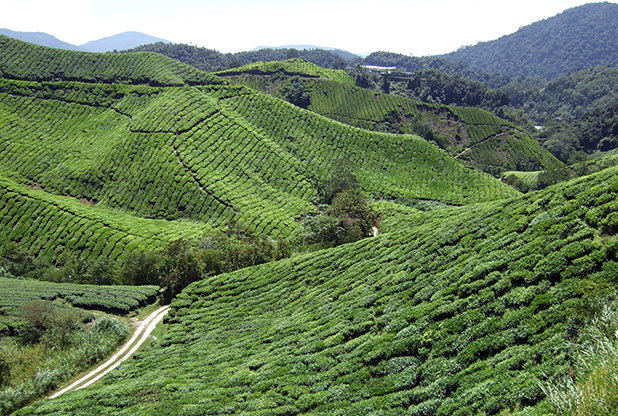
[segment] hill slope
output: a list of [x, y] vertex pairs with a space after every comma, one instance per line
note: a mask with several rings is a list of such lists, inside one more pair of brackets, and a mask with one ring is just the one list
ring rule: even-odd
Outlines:
[[146, 84], [155, 85], [173, 85], [221, 83], [222, 81], [210, 75], [204, 73], [192, 67], [154, 53], [130, 54], [101, 54], [55, 49], [23, 42], [4, 36], [0, 36], [0, 77], [14, 79], [42, 81], [65, 80], [88, 82]]
[[527, 414], [541, 414], [544, 407], [539, 380], [550, 380], [567, 374], [574, 358], [568, 342], [578, 331], [582, 308], [590, 298], [610, 290], [617, 280], [618, 170], [614, 169], [510, 200], [412, 215], [399, 231], [340, 247], [208, 279], [191, 285], [172, 303], [167, 334], [97, 386], [19, 411], [17, 415], [53, 415], [80, 414], [82, 408], [101, 413], [178, 415], [235, 414], [339, 415], [344, 414], [430, 415], [503, 414], [525, 409]]
[[[32, 81], [0, 79], [0, 162], [4, 176], [19, 185], [73, 198], [72, 206], [80, 205], [77, 200], [100, 209], [120, 210], [132, 215], [126, 221], [141, 228], [131, 217], [199, 222], [204, 228], [219, 228], [230, 222], [249, 227], [258, 233], [286, 237], [299, 230], [302, 216], [314, 211], [318, 184], [337, 160], [347, 158], [355, 169], [361, 186], [373, 197], [429, 199], [457, 205], [515, 196], [517, 192], [487, 175], [465, 168], [448, 154], [419, 137], [371, 132], [346, 126], [248, 88], [223, 85], [225, 81], [156, 54], [99, 54], [53, 50], [3, 38], [5, 49], [0, 63], [11, 78], [36, 79]], [[16, 242], [37, 239], [32, 247], [48, 255], [63, 247], [65, 240], [55, 240], [53, 227], [41, 234], [30, 230], [30, 218], [5, 204], [2, 219], [4, 237]], [[58, 225], [58, 233], [76, 232], [76, 222], [53, 220], [54, 210], [40, 209], [41, 221]], [[102, 255], [95, 248], [109, 243], [76, 236], [76, 245], [87, 254]], [[53, 77], [67, 77], [89, 82], [65, 81], [45, 82], [50, 67], [42, 62], [54, 62], [58, 71]], [[186, 231], [169, 233], [177, 238], [190, 235], [183, 224], [177, 225]], [[160, 243], [132, 242], [133, 249]], [[120, 256], [113, 245], [104, 253]], [[19, 56], [23, 65], [11, 64]], [[127, 230], [127, 235], [139, 235], [138, 231]], [[117, 78], [127, 84], [110, 83]], [[164, 86], [136, 85], [146, 83]]]
[[[398, 96], [380, 93], [355, 86], [356, 78], [343, 70], [327, 70], [300, 59], [293, 59], [280, 62], [261, 62], [214, 73], [231, 83], [248, 86], [290, 101], [329, 118], [357, 127], [371, 130], [421, 134], [437, 143], [465, 164], [499, 176], [503, 170], [540, 170], [560, 163], [526, 133], [512, 124], [481, 109], [422, 103]], [[305, 95], [306, 99], [299, 98], [299, 90]]]
[[526, 75], [537, 76], [547, 80], [574, 70], [607, 64], [618, 65], [618, 45], [613, 40], [618, 38], [618, 4], [607, 2], [603, 3], [593, 3], [569, 9], [554, 17], [525, 26], [515, 33], [490, 42], [483, 42], [442, 56], [454, 62], [462, 61], [473, 69], [482, 70], [490, 73], [499, 72], [511, 75]]

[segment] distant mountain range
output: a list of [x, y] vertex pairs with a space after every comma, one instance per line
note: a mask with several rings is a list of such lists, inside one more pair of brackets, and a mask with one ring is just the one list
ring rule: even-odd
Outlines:
[[[410, 72], [431, 68], [485, 82], [495, 88], [509, 82], [508, 77], [521, 75], [538, 77], [548, 81], [573, 71], [601, 65], [618, 66], [618, 4], [606, 2], [589, 4], [569, 9], [553, 17], [533, 23], [496, 40], [465, 47], [448, 54], [425, 57], [414, 57], [388, 52], [375, 52], [363, 58], [346, 51], [328, 47], [318, 47], [314, 45], [292, 45], [273, 47], [259, 46], [248, 52], [226, 54], [213, 50], [187, 45], [178, 45], [162, 39], [136, 32], [127, 32], [77, 46], [69, 44], [45, 33], [21, 32], [0, 29], [1, 34], [25, 41], [51, 47], [95, 52], [137, 50], [147, 50], [161, 53], [206, 71], [212, 71], [259, 61], [269, 61], [286, 59], [293, 48], [299, 51], [298, 56], [324, 67], [341, 66], [341, 58], [351, 65], [358, 63], [366, 65], [395, 66], [400, 70]], [[487, 80], [487, 74], [500, 74], [508, 76], [501, 79]]]
[[170, 43], [169, 41], [138, 32], [131, 31], [96, 40], [91, 41], [82, 45], [75, 45], [62, 41], [51, 35], [41, 32], [20, 32], [7, 29], [0, 29], [0, 35], [3, 35], [34, 44], [56, 48], [92, 52], [107, 52], [115, 50], [124, 50], [134, 48], [138, 46], [157, 42]]

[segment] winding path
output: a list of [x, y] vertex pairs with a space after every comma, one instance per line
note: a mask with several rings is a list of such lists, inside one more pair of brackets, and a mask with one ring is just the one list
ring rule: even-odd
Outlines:
[[164, 317], [168, 313], [169, 306], [163, 306], [146, 317], [139, 325], [129, 340], [122, 346], [120, 350], [105, 362], [76, 381], [68, 386], [58, 391], [49, 397], [51, 399], [55, 398], [69, 391], [76, 390], [86, 387], [93, 384], [133, 355], [148, 338], [156, 326]]

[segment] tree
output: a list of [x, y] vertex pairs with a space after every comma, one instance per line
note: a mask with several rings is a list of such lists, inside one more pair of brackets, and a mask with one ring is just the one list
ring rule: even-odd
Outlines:
[[286, 59], [290, 59], [299, 58], [299, 54], [300, 55], [298, 50], [294, 48], [291, 48], [287, 50], [286, 55]]
[[148, 285], [159, 284], [160, 280], [160, 275], [159, 268], [161, 261], [161, 257], [158, 253], [152, 252], [133, 251], [126, 256], [124, 260], [119, 273], [120, 279], [123, 284], [134, 285]]
[[170, 300], [192, 282], [200, 280], [202, 276], [197, 259], [190, 251], [189, 245], [186, 240], [180, 239], [171, 242], [162, 254], [163, 258], [160, 269], [160, 285], [166, 289], [164, 296], [165, 300]]
[[566, 180], [570, 179], [571, 175], [569, 169], [562, 165], [553, 165], [552, 167], [540, 173], [537, 180], [537, 189], [543, 189], [547, 187]]
[[311, 103], [311, 93], [307, 88], [303, 80], [298, 77], [296, 77], [291, 80], [289, 85], [285, 88], [282, 91], [286, 99], [291, 103], [299, 107], [307, 109]]
[[33, 258], [27, 250], [15, 243], [9, 241], [0, 246], [0, 265], [8, 271], [12, 276], [22, 276], [35, 269], [35, 263]]
[[372, 235], [374, 223], [377, 217], [376, 213], [369, 205], [365, 195], [360, 189], [349, 189], [341, 192], [336, 195], [329, 210], [330, 215], [338, 217], [343, 219], [345, 228], [349, 231], [348, 235], [354, 235], [359, 234], [361, 239]]
[[332, 162], [328, 174], [324, 180], [319, 183], [318, 188], [323, 204], [331, 204], [335, 196], [342, 191], [349, 189], [359, 189], [359, 183], [354, 171], [355, 169], [351, 161], [347, 159], [337, 159]]
[[372, 235], [374, 225], [377, 215], [369, 205], [363, 192], [358, 189], [348, 189], [339, 193], [333, 198], [332, 205], [318, 215], [307, 218], [303, 223], [303, 231], [299, 238], [302, 243], [308, 245], [318, 244], [325, 247], [353, 242]]

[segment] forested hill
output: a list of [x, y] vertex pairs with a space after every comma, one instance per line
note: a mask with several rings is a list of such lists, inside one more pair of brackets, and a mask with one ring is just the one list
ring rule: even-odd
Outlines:
[[617, 65], [618, 61], [618, 4], [605, 2], [593, 3], [569, 9], [558, 15], [521, 28], [517, 32], [499, 39], [464, 48], [443, 56], [454, 62], [462, 61], [473, 69], [483, 70], [490, 73], [497, 72], [513, 75], [522, 75], [537, 76], [547, 80], [571, 71], [606, 64]]
[[222, 53], [215, 50], [183, 44], [167, 44], [160, 42], [141, 46], [126, 52], [156, 52], [190, 65], [207, 72], [217, 71], [263, 61], [279, 61], [291, 58], [301, 58], [325, 68], [346, 65], [343, 59], [337, 52], [320, 49], [311, 49], [297, 50], [293, 48], [268, 48], [245, 52], [233, 53]]

